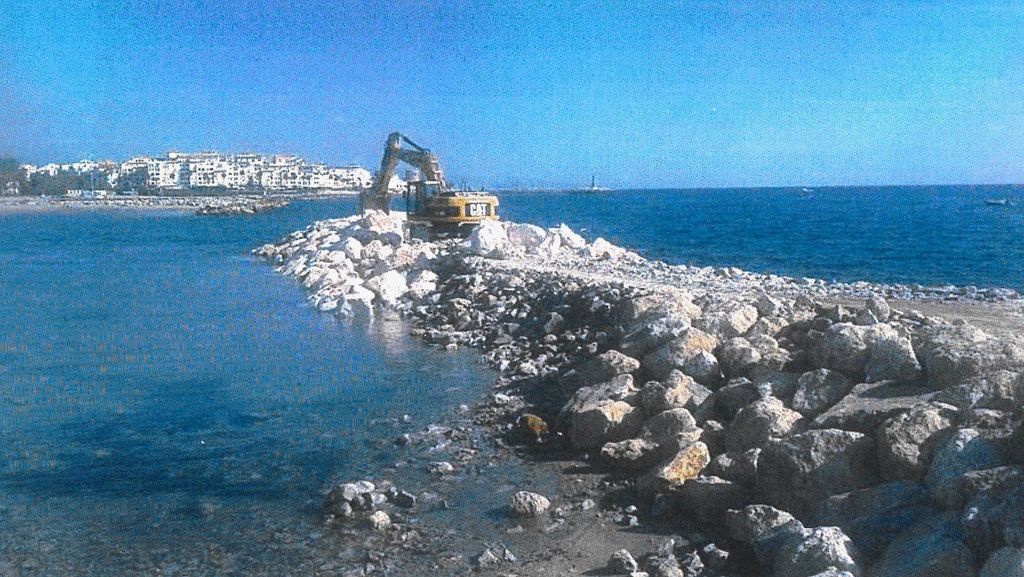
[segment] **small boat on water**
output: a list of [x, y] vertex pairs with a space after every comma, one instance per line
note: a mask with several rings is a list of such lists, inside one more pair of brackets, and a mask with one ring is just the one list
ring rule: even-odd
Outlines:
[[1012, 204], [1009, 198], [1003, 198], [1001, 199], [986, 199], [984, 204], [991, 206], [1011, 206]]

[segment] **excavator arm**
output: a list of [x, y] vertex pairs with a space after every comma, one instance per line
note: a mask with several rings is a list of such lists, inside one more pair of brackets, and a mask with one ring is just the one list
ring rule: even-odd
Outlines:
[[[371, 188], [361, 194], [360, 201], [361, 211], [372, 210], [382, 210], [389, 214], [390, 195], [388, 186], [395, 173], [399, 161], [404, 162], [418, 169], [425, 180], [437, 182], [443, 190], [449, 190], [437, 158], [427, 149], [421, 147], [400, 133], [394, 132], [388, 137], [378, 174]], [[412, 148], [402, 148], [403, 143]]]

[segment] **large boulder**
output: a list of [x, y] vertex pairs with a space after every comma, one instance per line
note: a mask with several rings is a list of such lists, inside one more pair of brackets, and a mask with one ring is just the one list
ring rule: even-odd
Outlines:
[[615, 350], [609, 350], [581, 364], [577, 369], [581, 382], [586, 385], [608, 381], [620, 375], [633, 373], [640, 369], [640, 361]]
[[615, 377], [605, 382], [576, 389], [561, 410], [559, 417], [563, 419], [581, 411], [584, 407], [598, 402], [610, 400], [632, 402], [637, 395], [637, 391], [634, 387], [634, 378], [628, 374], [623, 374]]
[[815, 524], [839, 526], [854, 542], [860, 551], [872, 559], [878, 557], [901, 532], [938, 512], [932, 503], [928, 494], [918, 482], [893, 482], [832, 496], [820, 506], [815, 517]]
[[853, 383], [841, 373], [827, 369], [818, 369], [818, 370], [806, 372], [801, 375], [798, 381], [792, 404], [793, 409], [811, 419], [831, 407], [848, 394], [853, 387]]
[[714, 457], [705, 470], [705, 474], [722, 478], [737, 483], [746, 487], [754, 487], [757, 479], [757, 463], [761, 449], [750, 449], [742, 452], [728, 452], [719, 454]]
[[585, 239], [576, 233], [569, 227], [563, 223], [553, 230], [553, 233], [560, 237], [561, 245], [574, 250], [578, 250], [583, 249], [586, 245]]
[[721, 310], [707, 311], [697, 322], [698, 326], [709, 333], [725, 339], [744, 335], [758, 320], [758, 309], [751, 305], [742, 303], [731, 303]]
[[602, 462], [613, 468], [625, 470], [638, 471], [649, 469], [658, 462], [661, 452], [661, 446], [651, 439], [644, 437], [606, 443], [602, 446], [600, 454]]
[[877, 564], [873, 573], [875, 577], [972, 577], [976, 575], [972, 555], [964, 541], [964, 533], [955, 514], [947, 513], [926, 519], [901, 534], [889, 545], [881, 559]]
[[802, 533], [804, 526], [789, 513], [765, 504], [753, 504], [740, 509], [728, 511], [726, 515], [726, 523], [730, 536], [738, 541], [750, 544], [766, 539], [782, 528], [789, 528], [791, 533]]
[[394, 303], [408, 291], [405, 275], [397, 270], [390, 270], [382, 274], [368, 279], [364, 285], [375, 293], [382, 302], [387, 303]]
[[828, 327], [825, 333], [818, 338], [812, 343], [811, 354], [811, 359], [815, 366], [839, 371], [852, 379], [860, 379], [868, 362], [870, 353], [870, 346], [866, 340], [865, 328], [848, 323], [837, 323]]
[[652, 416], [644, 423], [641, 429], [642, 436], [652, 440], [669, 451], [673, 452], [699, 439], [702, 433], [691, 413], [686, 408], [676, 408], [663, 411]]
[[1014, 411], [1024, 403], [1024, 374], [1012, 371], [998, 370], [986, 375], [975, 377], [962, 383], [950, 386], [943, 390], [936, 398], [962, 408]]
[[957, 490], [959, 477], [970, 471], [993, 468], [1004, 464], [997, 444], [992, 440], [983, 436], [977, 429], [966, 428], [953, 431], [937, 448], [924, 482], [933, 497], [940, 501], [951, 499], [946, 495]]
[[750, 495], [747, 489], [741, 485], [718, 477], [701, 475], [673, 488], [672, 495], [675, 504], [686, 518], [691, 518], [703, 523], [714, 525], [722, 524], [725, 520], [727, 511], [744, 507], [750, 503]]
[[803, 417], [798, 413], [785, 407], [781, 400], [771, 397], [753, 402], [738, 412], [726, 434], [726, 448], [730, 451], [743, 451], [749, 449], [763, 447], [770, 439], [787, 436], [802, 429]]
[[936, 393], [925, 387], [913, 385], [904, 385], [888, 382], [866, 383], [855, 386], [848, 395], [828, 410], [814, 418], [811, 427], [817, 428], [836, 428], [873, 434], [884, 421], [932, 399]]
[[639, 396], [641, 405], [647, 414], [653, 414], [663, 411], [676, 408], [685, 408], [693, 396], [693, 392], [696, 384], [691, 377], [677, 373], [682, 378], [666, 379], [666, 382], [650, 381], [641, 388]]
[[893, 416], [883, 423], [876, 435], [880, 472], [884, 478], [893, 479], [920, 480], [928, 469], [936, 446], [953, 427], [957, 420], [957, 411], [955, 407], [939, 403], [924, 403], [911, 408], [906, 412]]
[[697, 441], [681, 449], [673, 456], [659, 465], [651, 472], [638, 480], [638, 486], [641, 490], [650, 495], [668, 492], [677, 488], [686, 482], [699, 476], [704, 467], [710, 462], [710, 458], [707, 447], [703, 442]]
[[717, 358], [726, 377], [744, 376], [763, 359], [759, 350], [745, 338], [739, 337], [733, 337], [722, 343]]
[[615, 261], [621, 258], [626, 253], [625, 249], [612, 244], [599, 236], [592, 244], [585, 246], [582, 250], [583, 255], [590, 258]]
[[571, 414], [570, 442], [577, 450], [590, 450], [600, 447], [610, 441], [622, 440], [635, 436], [639, 429], [643, 420], [640, 410], [623, 401], [604, 400], [586, 403], [577, 411]]
[[833, 568], [849, 572], [855, 575], [860, 575], [861, 568], [859, 563], [860, 553], [849, 537], [840, 528], [827, 526], [805, 529], [800, 539], [792, 539], [784, 542], [775, 556], [772, 577], [808, 577]]
[[[642, 366], [656, 379], [661, 380], [665, 378], [674, 370], [679, 370], [685, 374], [690, 374], [687, 370], [689, 361], [701, 353], [710, 354], [718, 345], [718, 340], [714, 337], [695, 328], [689, 328], [682, 335], [668, 342], [643, 358]], [[691, 374], [697, 382], [708, 384], [695, 376]], [[694, 368], [691, 363], [690, 369]]]
[[998, 339], [977, 328], [965, 323], [960, 324], [928, 326], [915, 335], [915, 349], [922, 360], [929, 384], [936, 388], [944, 388], [955, 385], [1002, 370], [1019, 371], [1024, 365], [1024, 349], [1017, 340]]
[[790, 511], [799, 516], [807, 515], [829, 496], [875, 485], [878, 479], [875, 469], [875, 450], [873, 440], [862, 433], [833, 429], [807, 431], [784, 439], [774, 439], [768, 442], [758, 458], [758, 486], [769, 503]]
[[534, 252], [545, 240], [547, 236], [547, 231], [540, 227], [532, 224], [520, 223], [508, 223], [506, 232], [509, 243], [528, 252]]
[[[628, 331], [621, 339], [620, 348], [625, 354], [639, 358], [644, 357], [670, 341], [685, 335], [691, 329], [690, 317], [684, 313], [673, 311], [666, 314], [643, 315], [643, 319], [626, 325]], [[620, 316], [625, 317], [624, 323], [630, 323], [628, 319], [638, 314], [627, 304]]]
[[[865, 368], [865, 378], [867, 382], [875, 382], [889, 380], [900, 382], [914, 382], [920, 379], [922, 372], [921, 367], [909, 338], [898, 334], [892, 328], [883, 332], [870, 342], [869, 359]], [[879, 325], [887, 328], [889, 325]]]
[[497, 221], [486, 220], [475, 226], [460, 247], [472, 254], [487, 257], [500, 257], [509, 245], [509, 238], [503, 224]]

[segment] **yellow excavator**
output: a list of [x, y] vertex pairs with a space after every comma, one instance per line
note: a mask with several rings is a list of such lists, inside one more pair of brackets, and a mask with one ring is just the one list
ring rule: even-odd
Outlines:
[[388, 137], [379, 171], [371, 187], [360, 194], [360, 210], [364, 213], [368, 210], [381, 210], [390, 214], [390, 197], [389, 184], [400, 160], [419, 170], [420, 180], [409, 182], [404, 196], [409, 223], [413, 230], [425, 231], [429, 236], [462, 235], [468, 234], [472, 227], [484, 220], [497, 220], [498, 199], [493, 195], [483, 192], [458, 191], [452, 188], [446, 181], [437, 156], [400, 133], [394, 132]]

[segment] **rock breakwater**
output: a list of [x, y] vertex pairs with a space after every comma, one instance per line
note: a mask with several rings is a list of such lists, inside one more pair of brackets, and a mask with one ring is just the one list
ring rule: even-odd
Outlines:
[[[475, 346], [503, 375], [502, 392], [493, 396], [511, 439], [555, 444], [622, 480], [646, 507], [636, 514], [666, 523], [699, 522], [712, 541], [651, 554], [645, 566], [652, 575], [996, 575], [1024, 549], [1024, 501], [1021, 402], [1024, 397], [1024, 343], [1016, 337], [916, 312], [887, 298], [1013, 301], [1013, 291], [829, 283], [724, 269], [664, 265], [599, 239], [589, 243], [565, 226], [546, 229], [527, 224], [485, 223], [463, 241], [407, 242], [402, 215], [375, 214], [320, 222], [255, 252], [302, 281], [316, 307], [348, 318], [396, 311], [415, 320], [414, 334], [441, 347]], [[613, 559], [612, 567], [633, 568], [628, 552]], [[859, 306], [836, 304], [865, 298]]]

